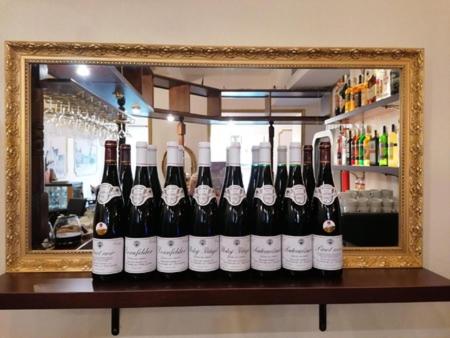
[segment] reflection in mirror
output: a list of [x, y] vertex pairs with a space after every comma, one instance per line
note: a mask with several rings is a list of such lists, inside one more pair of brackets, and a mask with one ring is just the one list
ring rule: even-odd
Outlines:
[[318, 163], [318, 146], [320, 141], [327, 140], [332, 142], [332, 166], [335, 185], [339, 192], [342, 229], [345, 247], [390, 247], [399, 245], [399, 148], [400, 142], [399, 69], [297, 69], [233, 68], [106, 66], [62, 64], [33, 65], [32, 80], [32, 98], [33, 129], [43, 128], [43, 144], [33, 141], [32, 247], [37, 250], [91, 250], [92, 226], [97, 187], [101, 180], [104, 153], [103, 144], [106, 139], [115, 139], [131, 145], [131, 160], [133, 171], [135, 164], [135, 142], [140, 141], [153, 142], [158, 148], [159, 178], [163, 179], [163, 162], [166, 142], [175, 139], [184, 146], [187, 187], [194, 187], [196, 166], [196, 142], [204, 140], [205, 132], [199, 136], [192, 124], [207, 125], [211, 142], [212, 168], [216, 190], [220, 191], [226, 158], [226, 147], [232, 142], [240, 142], [242, 147], [242, 168], [244, 182], [249, 182], [252, 160], [251, 147], [263, 141], [273, 141], [273, 169], [276, 176], [278, 162], [277, 147], [294, 142], [313, 145], [316, 174]]

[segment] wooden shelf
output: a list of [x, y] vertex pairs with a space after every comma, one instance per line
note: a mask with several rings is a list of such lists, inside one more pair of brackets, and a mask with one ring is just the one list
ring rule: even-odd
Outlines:
[[384, 107], [392, 105], [399, 105], [399, 94], [398, 94], [379, 100], [374, 103], [357, 108], [350, 112], [338, 115], [325, 120], [325, 125], [336, 124], [341, 124], [350, 122], [352, 120], [364, 118], [368, 113], [372, 114], [376, 114], [376, 108]]
[[317, 279], [301, 280], [271, 280], [265, 281], [253, 280], [230, 282], [221, 280], [209, 281], [184, 280], [180, 281], [144, 281], [140, 282], [120, 281], [93, 285], [90, 273], [6, 273], [0, 277], [0, 309], [46, 309], [69, 308], [118, 308], [184, 306], [227, 305], [290, 304], [329, 304], [352, 303], [426, 302], [431, 301], [450, 301], [450, 280], [424, 269], [415, 268], [413, 269], [346, 269], [340, 281], [329, 282]]
[[334, 170], [348, 171], [361, 172], [371, 172], [383, 174], [393, 176], [399, 176], [399, 168], [382, 166], [353, 166], [343, 165], [341, 166], [337, 165], [333, 165], [332, 168]]

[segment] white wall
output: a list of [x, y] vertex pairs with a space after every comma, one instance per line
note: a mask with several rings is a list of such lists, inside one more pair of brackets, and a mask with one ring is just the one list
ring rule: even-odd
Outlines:
[[[450, 157], [447, 149], [450, 142], [449, 126], [450, 56], [450, 6], [447, 0], [422, 1], [418, 0], [379, 0], [375, 1], [341, 0], [270, 1], [266, 0], [240, 1], [201, 0], [187, 1], [72, 1], [68, 0], [0, 1], [0, 40], [43, 40], [66, 41], [132, 42], [175, 44], [289, 46], [344, 46], [425, 47], [425, 137], [424, 188], [425, 192], [424, 213], [424, 265], [429, 268], [450, 278], [450, 235], [448, 197], [450, 189]], [[143, 309], [123, 310], [122, 337], [291, 337], [356, 337], [360, 338], [385, 337], [450, 337], [450, 304], [430, 304], [350, 305], [329, 306], [329, 332], [319, 333], [317, 327], [317, 308], [310, 306], [275, 306], [241, 307]], [[109, 312], [105, 310], [61, 310], [57, 311], [0, 311], [0, 337], [109, 337]], [[0, 149], [4, 149], [4, 112], [0, 116]], [[0, 161], [0, 196], [4, 196], [4, 161]], [[3, 62], [0, 67], [0, 101], [3, 102], [4, 80]], [[4, 223], [0, 221], [0, 248], [4, 248]], [[4, 250], [0, 250], [0, 271], [4, 269]], [[4, 205], [2, 201], [0, 217], [4, 219]]]

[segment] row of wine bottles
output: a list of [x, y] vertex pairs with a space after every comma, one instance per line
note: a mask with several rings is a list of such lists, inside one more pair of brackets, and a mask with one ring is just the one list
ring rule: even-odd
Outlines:
[[340, 276], [343, 264], [342, 251], [342, 237], [339, 223], [340, 209], [336, 190], [333, 184], [330, 162], [330, 142], [320, 143], [320, 159], [319, 178], [315, 187], [312, 172], [312, 146], [304, 146], [304, 163], [302, 172], [300, 143], [291, 143], [289, 147], [290, 162], [289, 173], [286, 167], [286, 148], [279, 148], [279, 163], [275, 183], [271, 166], [271, 143], [261, 143], [259, 147], [253, 147], [253, 163], [249, 187], [246, 194], [243, 184], [240, 163], [240, 143], [232, 143], [229, 148], [225, 178], [219, 204], [215, 198], [210, 169], [210, 145], [205, 142], [199, 142], [199, 157], [198, 180], [192, 198], [187, 192], [179, 146], [174, 142], [167, 143], [167, 171], [164, 188], [160, 189], [156, 167], [156, 147], [143, 143], [136, 143], [136, 171], [133, 185], [128, 198], [122, 183], [122, 195], [117, 167], [117, 150], [115, 141], [105, 141], [105, 170], [98, 194], [94, 221], [93, 262], [92, 272], [94, 279], [106, 280], [113, 279], [125, 274], [133, 278], [148, 278], [156, 272], [169, 279], [181, 278], [189, 268], [197, 278], [209, 278], [219, 270], [228, 278], [240, 278], [252, 270], [255, 275], [262, 278], [277, 275], [282, 268], [294, 275], [303, 275], [314, 268], [324, 279]]

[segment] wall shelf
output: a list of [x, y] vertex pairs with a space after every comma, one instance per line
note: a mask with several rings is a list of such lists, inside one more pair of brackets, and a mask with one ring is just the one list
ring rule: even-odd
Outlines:
[[139, 282], [119, 281], [111, 283], [93, 284], [89, 273], [7, 273], [0, 276], [0, 309], [62, 309], [85, 308], [112, 308], [112, 332], [115, 336], [119, 331], [119, 308], [184, 306], [231, 305], [294, 304], [320, 304], [320, 329], [326, 329], [326, 304], [450, 301], [450, 280], [422, 268], [411, 269], [345, 269], [342, 280], [329, 282], [314, 278], [299, 281], [283, 279], [262, 281], [258, 280], [235, 281], [231, 282], [222, 280], [204, 281], [185, 280], [179, 281], [143, 281]]
[[361, 172], [371, 172], [383, 174], [393, 176], [399, 176], [399, 168], [382, 166], [358, 166], [338, 165], [333, 165], [332, 168], [334, 170], [346, 171]]
[[364, 118], [368, 114], [376, 114], [376, 108], [378, 108], [390, 106], [394, 106], [399, 104], [399, 94], [396, 94], [380, 100], [374, 103], [357, 108], [352, 111], [329, 118], [324, 121], [325, 125], [338, 124], [343, 124], [348, 123], [354, 120]]

